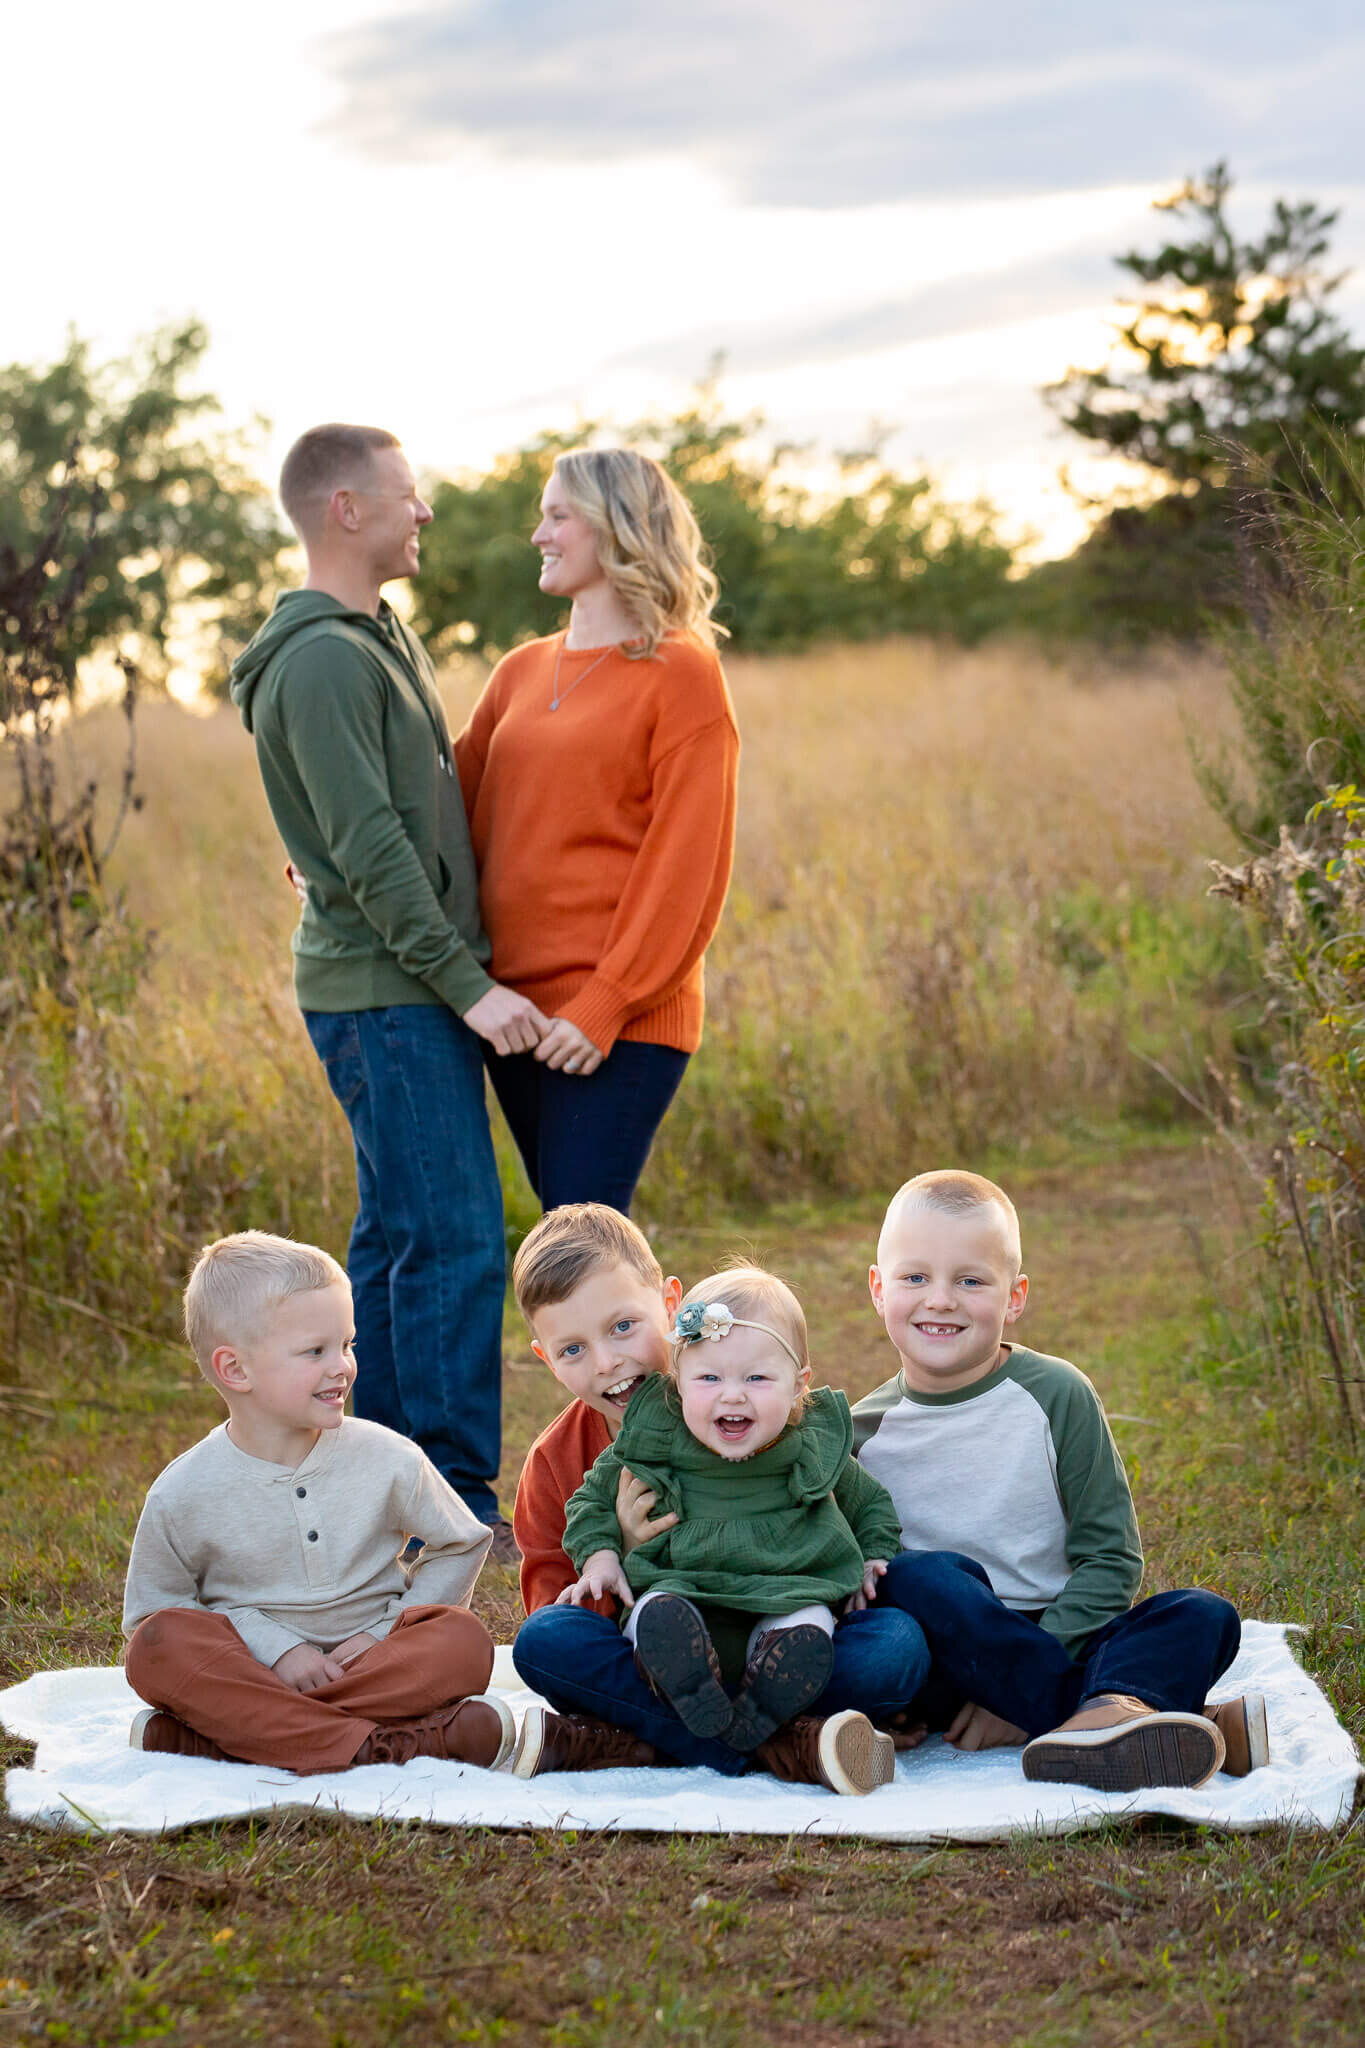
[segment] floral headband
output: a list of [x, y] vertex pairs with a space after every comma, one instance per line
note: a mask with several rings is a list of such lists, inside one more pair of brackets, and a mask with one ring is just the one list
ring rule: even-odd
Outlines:
[[728, 1304], [722, 1301], [707, 1303], [696, 1301], [679, 1310], [669, 1339], [676, 1348], [702, 1341], [718, 1342], [737, 1326], [761, 1330], [778, 1342], [791, 1358], [799, 1373], [806, 1369], [789, 1340], [770, 1324], [734, 1315]]

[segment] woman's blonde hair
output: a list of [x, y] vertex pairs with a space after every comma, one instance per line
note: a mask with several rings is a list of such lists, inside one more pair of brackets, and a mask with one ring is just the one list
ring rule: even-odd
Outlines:
[[712, 617], [720, 586], [706, 560], [702, 535], [687, 500], [658, 462], [632, 449], [584, 449], [559, 454], [553, 468], [574, 506], [593, 530], [599, 562], [615, 595], [641, 626], [640, 640], [622, 649], [630, 658], [651, 658], [668, 632], [688, 632], [710, 648], [725, 630]]

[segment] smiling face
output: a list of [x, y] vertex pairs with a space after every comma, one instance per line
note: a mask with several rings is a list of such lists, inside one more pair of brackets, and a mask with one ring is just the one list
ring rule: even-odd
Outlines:
[[1018, 1271], [1017, 1251], [1005, 1213], [991, 1201], [961, 1212], [947, 1212], [910, 1199], [889, 1212], [869, 1278], [873, 1301], [901, 1358], [907, 1384], [917, 1392], [948, 1393], [984, 1377], [1001, 1362], [1003, 1332], [1023, 1312], [1028, 1290], [1027, 1277]]
[[598, 556], [595, 536], [589, 523], [570, 497], [556, 471], [551, 473], [541, 499], [542, 518], [531, 539], [541, 551], [543, 561], [538, 587], [548, 594], [571, 599], [606, 581]]
[[576, 1398], [605, 1418], [612, 1438], [618, 1433], [629, 1400], [648, 1376], [664, 1370], [668, 1360], [667, 1328], [683, 1292], [679, 1280], [670, 1277], [659, 1291], [622, 1261], [592, 1270], [563, 1301], [538, 1308], [531, 1319], [534, 1335], [532, 1349]]
[[731, 1462], [748, 1458], [775, 1441], [790, 1422], [798, 1399], [809, 1380], [809, 1367], [800, 1371], [781, 1344], [765, 1331], [737, 1324], [722, 1339], [694, 1341], [680, 1346], [675, 1371], [684, 1422], [695, 1439]]
[[371, 452], [366, 485], [348, 492], [358, 522], [355, 531], [376, 584], [416, 574], [420, 567], [420, 531], [434, 517], [430, 508], [421, 497], [410, 465], [401, 448], [382, 448]]
[[343, 1281], [326, 1287], [294, 1294], [268, 1312], [260, 1336], [250, 1342], [216, 1347], [210, 1362], [212, 1376], [223, 1392], [230, 1409], [229, 1434], [238, 1448], [270, 1462], [294, 1467], [308, 1456], [322, 1431], [338, 1429], [344, 1417], [345, 1402], [356, 1375], [351, 1289]]

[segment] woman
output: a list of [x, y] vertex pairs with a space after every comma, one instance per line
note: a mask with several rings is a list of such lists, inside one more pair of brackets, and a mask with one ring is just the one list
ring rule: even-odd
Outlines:
[[704, 953], [720, 917], [732, 860], [739, 737], [709, 618], [718, 593], [690, 507], [657, 463], [629, 450], [583, 450], [559, 456], [542, 496], [540, 589], [572, 602], [567, 630], [516, 649], [497, 666], [454, 748], [480, 874], [480, 898], [497, 980], [530, 998], [550, 1021], [536, 1050], [488, 1061], [493, 1084], [543, 1208], [596, 1199], [627, 1213], [655, 1132], [701, 1037]]

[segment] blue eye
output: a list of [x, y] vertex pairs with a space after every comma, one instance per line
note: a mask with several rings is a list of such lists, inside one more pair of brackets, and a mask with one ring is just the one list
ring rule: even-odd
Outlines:
[[571, 1343], [561, 1348], [560, 1357], [567, 1359], [573, 1357], [582, 1347], [577, 1343]]
[[612, 1334], [619, 1334], [629, 1331], [633, 1326], [635, 1319], [627, 1317], [621, 1319], [614, 1325]]

